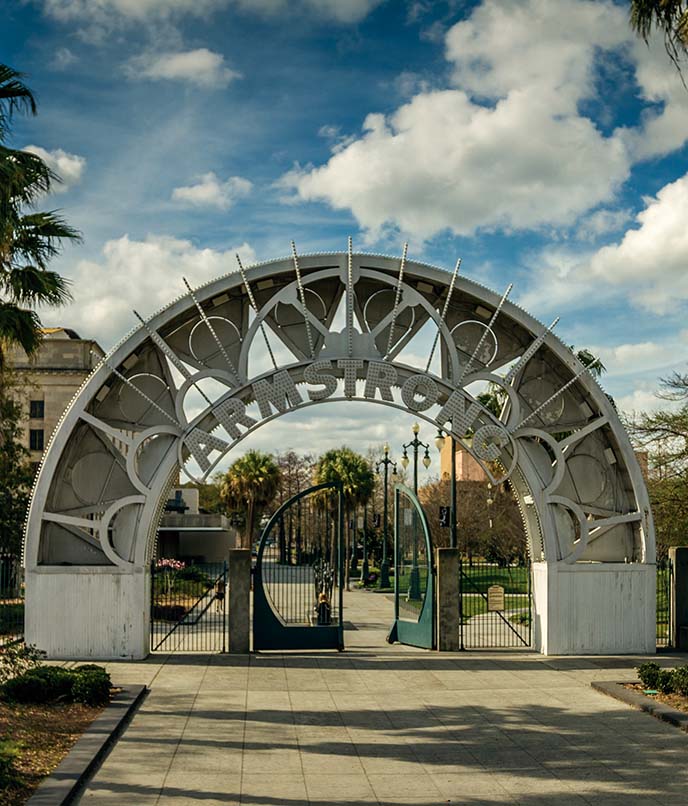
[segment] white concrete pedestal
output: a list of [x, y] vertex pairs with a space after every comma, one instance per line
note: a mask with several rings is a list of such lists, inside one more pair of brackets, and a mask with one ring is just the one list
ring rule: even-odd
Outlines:
[[612, 654], [647, 654], [656, 652], [656, 568], [654, 564], [594, 563], [559, 564], [533, 563], [533, 647], [546, 655], [587, 654], [593, 655]]
[[108, 566], [75, 567], [70, 565], [34, 569], [26, 572], [26, 610], [25, 641], [47, 652], [49, 658], [62, 659], [68, 658], [105, 660], [122, 658], [141, 659], [148, 655], [150, 646], [150, 571], [146, 567], [128, 571]]

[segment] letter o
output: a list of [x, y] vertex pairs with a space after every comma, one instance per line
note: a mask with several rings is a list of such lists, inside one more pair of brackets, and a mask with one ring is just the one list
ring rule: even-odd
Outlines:
[[[439, 395], [438, 387], [432, 378], [424, 375], [413, 375], [404, 382], [401, 393], [402, 399], [407, 409], [416, 412], [424, 411], [436, 403]], [[416, 400], [417, 395], [421, 397], [421, 400]]]

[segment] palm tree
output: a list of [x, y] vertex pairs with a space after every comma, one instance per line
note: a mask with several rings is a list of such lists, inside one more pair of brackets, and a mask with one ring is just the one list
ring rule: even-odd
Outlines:
[[[346, 447], [332, 449], [321, 456], [316, 465], [314, 479], [316, 483], [333, 482], [337, 481], [342, 483], [347, 525], [357, 507], [367, 503], [373, 496], [375, 485], [375, 476], [369, 463], [363, 456]], [[346, 536], [345, 553], [347, 560], [345, 564], [345, 576], [347, 590], [349, 586], [349, 564], [348, 559], [350, 555], [349, 531], [348, 527], [345, 531]], [[335, 556], [333, 545], [329, 556]]]
[[5, 143], [10, 132], [12, 117], [17, 112], [36, 114], [36, 103], [33, 93], [22, 81], [23, 75], [5, 65], [0, 64], [0, 376], [4, 366], [4, 352], [9, 346], [18, 345], [31, 356], [40, 344], [42, 335], [40, 319], [35, 309], [39, 305], [58, 306], [70, 299], [68, 283], [63, 277], [47, 268], [49, 261], [59, 253], [62, 240], [80, 240], [79, 233], [67, 224], [56, 211], [26, 212], [25, 207], [34, 205], [60, 179], [37, 155], [9, 148]]
[[657, 29], [663, 33], [666, 51], [674, 64], [681, 74], [680, 60], [688, 55], [688, 3], [684, 0], [631, 0], [630, 11], [630, 23], [633, 30], [647, 42], [653, 30]]
[[241, 546], [248, 549], [253, 542], [255, 530], [263, 511], [275, 499], [280, 479], [280, 471], [272, 456], [252, 449], [234, 462], [220, 481], [220, 499], [228, 511], [239, 513], [244, 517], [244, 531], [241, 537]]

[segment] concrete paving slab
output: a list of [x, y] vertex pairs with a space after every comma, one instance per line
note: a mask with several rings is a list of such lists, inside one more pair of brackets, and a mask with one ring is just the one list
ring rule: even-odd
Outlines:
[[442, 804], [540, 806], [685, 806], [688, 781], [688, 735], [590, 689], [590, 680], [631, 679], [641, 658], [545, 658], [525, 651], [440, 654], [385, 644], [391, 605], [385, 596], [354, 591], [347, 595], [347, 619], [365, 628], [346, 632], [346, 652], [266, 653], [253, 656], [160, 655], [141, 663], [108, 663], [113, 679], [150, 685], [151, 693], [80, 799], [85, 804], [208, 806], [232, 804], [329, 806], [340, 803], [438, 806]]

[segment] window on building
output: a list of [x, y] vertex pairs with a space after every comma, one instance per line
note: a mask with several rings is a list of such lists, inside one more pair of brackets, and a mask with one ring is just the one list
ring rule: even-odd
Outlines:
[[44, 419], [44, 400], [30, 400], [30, 418], [35, 419]]
[[44, 449], [44, 429], [31, 429], [29, 432], [29, 446], [31, 450], [40, 451]]

